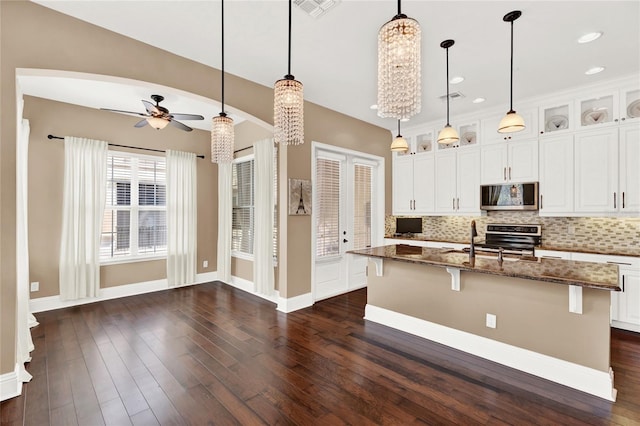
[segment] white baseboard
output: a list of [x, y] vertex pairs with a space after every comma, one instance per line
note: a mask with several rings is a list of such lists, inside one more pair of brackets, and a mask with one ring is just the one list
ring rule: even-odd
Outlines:
[[613, 385], [613, 371], [604, 372], [507, 344], [402, 314], [382, 308], [367, 304], [365, 308], [365, 319], [409, 333], [490, 360], [596, 396], [611, 401], [615, 401], [617, 392]]
[[301, 295], [290, 298], [286, 298], [278, 297], [277, 304], [277, 310], [285, 313], [289, 313], [297, 310], [312, 306], [314, 302], [313, 301], [312, 293], [307, 293]]
[[[59, 295], [47, 297], [32, 299], [29, 302], [31, 313], [35, 313], [101, 301], [170, 289], [166, 278], [160, 280], [156, 280], [105, 288], [100, 289], [99, 297], [65, 301], [61, 300]], [[196, 280], [193, 284], [200, 284], [217, 280], [217, 272], [215, 271], [196, 275]]]
[[640, 333], [640, 325], [632, 324], [633, 323], [622, 322], [614, 320], [612, 320], [611, 325], [613, 327], [620, 329], [622, 329], [635, 332]]
[[243, 291], [256, 296], [274, 303], [277, 303], [278, 297], [278, 291], [274, 292], [274, 294], [270, 296], [258, 293], [254, 291], [254, 282], [235, 276], [231, 276], [231, 282], [226, 284]]
[[18, 380], [18, 365], [16, 365], [16, 369], [14, 371], [0, 375], [0, 402], [20, 395], [22, 390], [22, 381]]

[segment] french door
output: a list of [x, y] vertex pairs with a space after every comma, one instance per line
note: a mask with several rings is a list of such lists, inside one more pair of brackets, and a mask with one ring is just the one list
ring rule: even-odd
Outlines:
[[347, 253], [348, 250], [360, 249], [381, 244], [384, 227], [384, 173], [382, 159], [358, 152], [341, 150], [337, 148], [318, 148], [314, 149], [314, 204], [312, 217], [314, 229], [313, 238], [314, 249], [313, 282], [312, 288], [314, 300], [320, 300], [366, 286], [366, 274], [367, 258]]

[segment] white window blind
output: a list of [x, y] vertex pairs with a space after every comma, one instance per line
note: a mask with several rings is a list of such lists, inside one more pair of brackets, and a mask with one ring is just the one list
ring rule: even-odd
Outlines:
[[318, 158], [316, 162], [317, 190], [316, 188], [317, 199], [317, 206], [313, 206], [317, 213], [316, 244], [316, 255], [318, 258], [328, 256], [339, 255], [339, 245], [340, 237], [339, 233], [340, 221], [340, 161], [323, 158]]
[[372, 166], [356, 164], [354, 167], [354, 238], [353, 249], [363, 249], [371, 246], [371, 209], [372, 187], [371, 183], [372, 177]]
[[166, 255], [166, 170], [164, 157], [145, 157], [120, 152], [116, 153], [110, 152], [108, 156], [107, 175], [107, 197], [101, 235], [100, 260], [126, 259], [156, 255]]
[[254, 180], [253, 182], [254, 159], [234, 163], [232, 169], [232, 189], [233, 195], [232, 218], [232, 251], [253, 255], [254, 204]]

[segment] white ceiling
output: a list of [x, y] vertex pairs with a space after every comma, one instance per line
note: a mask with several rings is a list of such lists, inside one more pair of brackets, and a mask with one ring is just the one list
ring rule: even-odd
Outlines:
[[[640, 1], [406, 1], [402, 3], [402, 12], [419, 21], [422, 28], [422, 112], [412, 118], [410, 124], [445, 119], [445, 105], [439, 97], [445, 94], [445, 54], [439, 42], [450, 38], [456, 41], [450, 52], [450, 76], [460, 75], [466, 78], [461, 84], [451, 86], [451, 91], [459, 91], [466, 97], [451, 102], [451, 118], [485, 108], [504, 106], [506, 112], [509, 100], [509, 25], [501, 19], [510, 10], [521, 10], [524, 14], [514, 23], [514, 105], [517, 110], [518, 100], [629, 75], [640, 75]], [[393, 1], [342, 0], [338, 5], [319, 18], [312, 18], [296, 7], [293, 13], [292, 72], [304, 85], [305, 99], [370, 123], [391, 129], [396, 128], [394, 119], [381, 119], [368, 107], [376, 102], [377, 60], [377, 33], [380, 26], [396, 14], [397, 3]], [[36, 0], [40, 4], [193, 60], [220, 68], [220, 1], [48, 1]], [[287, 1], [259, 1], [227, 0], [225, 4], [225, 67], [228, 72], [270, 87], [287, 73]], [[144, 111], [139, 99], [149, 99], [149, 88], [122, 89], [122, 93], [111, 87], [99, 96], [103, 107]], [[167, 99], [163, 104], [173, 112], [196, 113], [211, 117], [218, 114], [218, 104], [206, 112], [203, 105], [180, 104], [180, 94], [173, 99], [161, 92]], [[601, 31], [605, 34], [593, 43], [577, 44], [577, 38], [590, 31]], [[587, 69], [597, 65], [606, 67], [604, 72], [590, 76], [583, 74]], [[85, 87], [79, 87], [78, 96], [92, 92]], [[476, 97], [487, 98], [483, 104], [472, 104]], [[68, 82], [66, 93], [73, 97], [72, 83]], [[131, 106], [124, 106], [123, 99], [130, 99]]]

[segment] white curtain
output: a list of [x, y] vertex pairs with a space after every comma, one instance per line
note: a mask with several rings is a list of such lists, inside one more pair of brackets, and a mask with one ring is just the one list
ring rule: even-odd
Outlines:
[[175, 287], [194, 283], [196, 278], [197, 224], [197, 177], [196, 154], [171, 150], [167, 150], [166, 155], [167, 244], [167, 276], [169, 287]]
[[230, 283], [231, 279], [231, 251], [232, 229], [232, 163], [226, 164], [218, 164], [218, 233], [217, 256], [217, 269], [218, 279], [226, 283]]
[[65, 159], [63, 209], [63, 218], [59, 266], [60, 294], [62, 300], [72, 300], [97, 296], [100, 288], [100, 273], [99, 254], [101, 230], [106, 199], [107, 142], [73, 137], [65, 137]]
[[271, 296], [274, 290], [273, 234], [274, 222], [274, 148], [272, 139], [268, 139], [257, 142], [253, 145], [254, 149], [254, 242], [253, 252], [254, 254], [253, 271], [254, 290], [260, 294]]
[[[17, 302], [16, 325], [17, 337], [16, 356], [18, 380], [22, 382], [28, 382], [33, 377], [25, 370], [24, 363], [31, 360], [30, 352], [34, 349], [32, 338], [29, 328], [38, 324], [29, 311], [29, 296], [30, 292], [28, 236], [28, 211], [27, 207], [28, 181], [28, 154], [30, 129], [28, 120], [23, 120], [18, 128], [18, 140], [16, 158], [16, 187], [17, 191], [16, 198], [16, 212], [17, 216], [16, 229], [17, 285], [16, 304]], [[19, 117], [23, 116], [20, 112]]]

